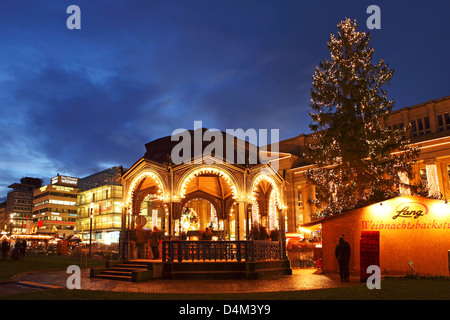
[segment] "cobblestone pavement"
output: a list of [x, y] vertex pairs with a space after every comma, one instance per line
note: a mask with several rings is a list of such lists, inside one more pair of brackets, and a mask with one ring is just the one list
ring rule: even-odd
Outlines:
[[[275, 279], [261, 280], [168, 280], [157, 279], [143, 282], [130, 282], [92, 278], [89, 277], [89, 269], [82, 269], [81, 289], [88, 290], [98, 290], [122, 292], [165, 293], [239, 293], [264, 292], [307, 290], [340, 287], [360, 284], [359, 277], [351, 277], [350, 282], [346, 283], [341, 283], [338, 275], [326, 275], [320, 274], [314, 269], [293, 269], [293, 275]], [[25, 284], [34, 287], [42, 287], [49, 286], [49, 288], [60, 287], [66, 287], [67, 278], [71, 275], [64, 271], [57, 271], [33, 273], [20, 277], [18, 281], [19, 284]]]

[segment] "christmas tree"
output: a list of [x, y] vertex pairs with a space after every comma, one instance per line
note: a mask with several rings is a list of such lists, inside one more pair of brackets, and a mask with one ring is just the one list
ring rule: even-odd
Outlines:
[[405, 138], [408, 127], [399, 128], [394, 130], [383, 128], [382, 121], [387, 118], [394, 106], [394, 101], [387, 98], [387, 93], [383, 88], [393, 78], [393, 72], [383, 59], [376, 64], [372, 63], [374, 50], [370, 43], [370, 33], [357, 31], [357, 22], [350, 19], [339, 22], [337, 37], [332, 34], [327, 44], [332, 59], [320, 61], [313, 76], [313, 87], [311, 91], [311, 142], [306, 145], [305, 153], [308, 160], [316, 165], [315, 169], [310, 169], [306, 174], [307, 179], [316, 186], [316, 198], [312, 201], [317, 205], [319, 217], [332, 215], [397, 196], [401, 187], [411, 187], [405, 182], [413, 176], [412, 165], [418, 154], [418, 150], [409, 146], [409, 141]]

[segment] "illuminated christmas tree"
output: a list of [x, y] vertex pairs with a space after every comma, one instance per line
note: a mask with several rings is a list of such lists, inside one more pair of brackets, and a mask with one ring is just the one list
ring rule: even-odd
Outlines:
[[338, 24], [338, 36], [331, 35], [327, 45], [332, 59], [321, 61], [315, 70], [311, 95], [312, 141], [306, 145], [306, 158], [318, 166], [306, 173], [307, 179], [316, 186], [316, 197], [313, 201], [319, 209], [319, 217], [331, 215], [394, 197], [400, 194], [400, 189], [404, 190], [410, 187], [409, 182], [413, 175], [412, 165], [418, 154], [418, 150], [408, 146], [409, 142], [405, 137], [408, 126], [392, 130], [383, 128], [382, 121], [386, 119], [394, 106], [394, 101], [387, 98], [387, 93], [383, 88], [393, 78], [393, 72], [383, 59], [376, 64], [372, 63], [374, 50], [370, 43], [370, 34], [357, 30], [357, 22], [347, 19]]

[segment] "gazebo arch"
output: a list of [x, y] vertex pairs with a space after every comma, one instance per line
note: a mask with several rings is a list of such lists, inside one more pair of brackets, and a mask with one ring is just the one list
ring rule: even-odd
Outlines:
[[281, 199], [282, 199], [280, 191], [280, 187], [277, 183], [273, 178], [266, 174], [260, 173], [253, 178], [251, 185], [251, 194], [252, 200], [254, 199], [255, 195], [255, 190], [259, 183], [263, 180], [268, 182], [274, 189], [276, 193], [276, 197], [279, 204], [281, 204]]
[[265, 223], [270, 229], [279, 228], [279, 224], [277, 211], [280, 206], [282, 206], [281, 200], [280, 187], [274, 179], [268, 175], [261, 173], [254, 177], [251, 186], [252, 214], [252, 221], [258, 221], [260, 216], [261, 218], [266, 217]]
[[155, 182], [156, 189], [156, 193], [159, 200], [164, 200], [169, 197], [169, 193], [167, 187], [165, 184], [163, 179], [158, 172], [150, 169], [144, 169], [132, 180], [128, 189], [128, 193], [126, 197], [126, 203], [131, 213], [136, 214], [136, 210], [138, 207], [138, 203], [139, 199], [142, 203], [142, 196], [136, 195], [136, 191], [141, 188], [143, 183], [145, 179], [149, 178]]
[[185, 172], [181, 177], [179, 181], [175, 191], [175, 195], [179, 196], [181, 199], [185, 197], [186, 187], [190, 183], [191, 179], [203, 174], [212, 174], [217, 175], [225, 180], [231, 189], [234, 199], [237, 199], [239, 195], [242, 195], [242, 187], [239, 183], [237, 179], [225, 168], [219, 166], [211, 165], [202, 165], [198, 167], [197, 166]]

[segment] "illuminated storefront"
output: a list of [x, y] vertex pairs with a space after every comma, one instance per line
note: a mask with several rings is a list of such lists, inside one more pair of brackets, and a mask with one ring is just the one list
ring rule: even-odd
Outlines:
[[386, 275], [407, 274], [430, 275], [449, 275], [449, 263], [448, 256], [450, 248], [450, 205], [446, 201], [414, 196], [402, 196], [369, 206], [324, 219], [315, 223], [307, 224], [306, 227], [321, 226], [322, 232], [323, 258], [323, 272], [328, 273], [338, 273], [338, 264], [335, 257], [335, 246], [337, 245], [339, 236], [344, 235], [344, 239], [349, 242], [352, 252], [350, 260], [350, 271], [354, 274], [360, 274], [367, 269], [367, 264], [377, 261], [380, 267], [381, 273]]
[[122, 210], [121, 201], [122, 203], [122, 186], [116, 185], [104, 185], [102, 186], [78, 192], [78, 216], [76, 224], [76, 232], [84, 242], [89, 239], [92, 234], [92, 240], [101, 243], [106, 244], [117, 243], [119, 240], [121, 224]]

